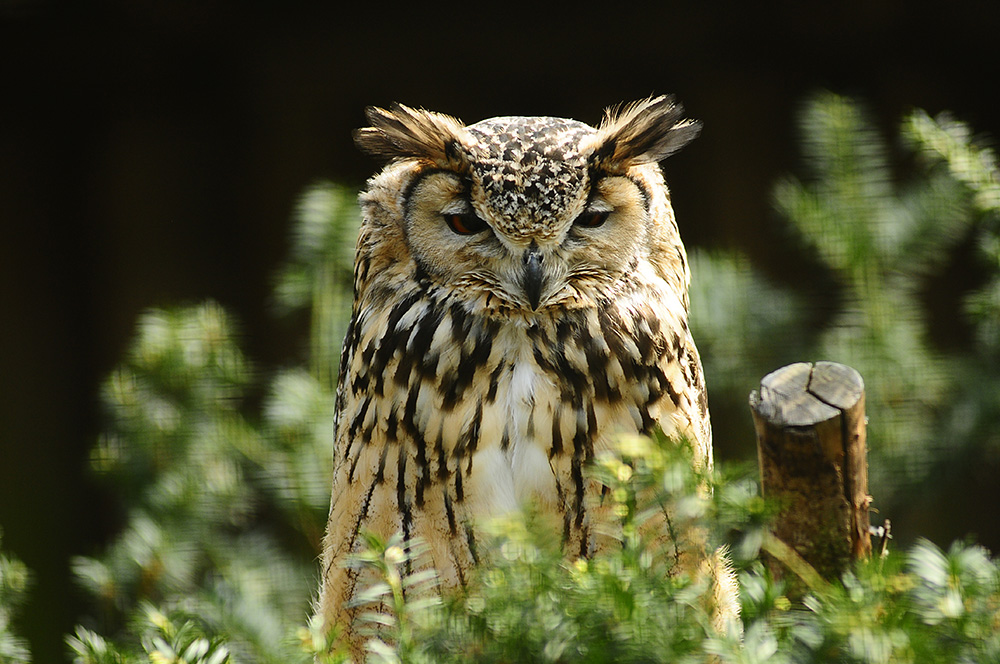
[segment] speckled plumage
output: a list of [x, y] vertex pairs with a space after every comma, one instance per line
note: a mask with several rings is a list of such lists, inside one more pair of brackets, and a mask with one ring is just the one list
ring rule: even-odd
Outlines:
[[516, 238], [550, 238], [559, 228], [548, 221], [566, 214], [585, 191], [589, 181], [586, 155], [580, 153], [581, 140], [595, 132], [592, 128], [576, 121], [544, 117], [504, 117], [484, 121], [471, 126], [468, 131], [478, 140], [470, 151], [470, 174], [473, 184], [483, 191], [483, 204], [491, 210], [500, 231]]
[[359, 147], [390, 162], [360, 197], [364, 218], [357, 249], [353, 316], [344, 345], [336, 410], [334, 479], [319, 609], [328, 623], [350, 621], [353, 612], [343, 607], [357, 589], [357, 572], [343, 567], [346, 555], [357, 547], [359, 529], [422, 538], [429, 546], [431, 560], [446, 584], [461, 584], [479, 557], [476, 521], [533, 502], [559, 516], [568, 555], [590, 555], [600, 546], [588, 500], [600, 489], [584, 476], [583, 466], [620, 433], [649, 432], [657, 423], [669, 434], [684, 434], [693, 441], [700, 464], [711, 465], [711, 435], [701, 364], [687, 325], [688, 266], [658, 162], [696, 136], [698, 125], [681, 119], [681, 108], [662, 96], [610, 113], [598, 129], [572, 120], [542, 117], [501, 117], [466, 126], [451, 117], [404, 107], [368, 111], [373, 126], [357, 133]]

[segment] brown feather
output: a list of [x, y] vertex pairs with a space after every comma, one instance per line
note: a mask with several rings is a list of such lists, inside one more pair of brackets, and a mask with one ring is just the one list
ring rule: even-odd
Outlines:
[[701, 122], [682, 118], [684, 108], [670, 96], [661, 96], [632, 103], [622, 108], [609, 108], [595, 138], [591, 162], [596, 169], [611, 173], [625, 172], [630, 166], [661, 162], [700, 134]]
[[467, 162], [464, 151], [459, 149], [472, 143], [472, 139], [461, 122], [455, 118], [447, 115], [408, 107], [397, 103], [387, 110], [375, 107], [366, 108], [366, 114], [372, 126], [357, 130], [354, 135], [356, 145], [364, 152], [385, 162], [406, 158], [426, 159], [441, 167], [459, 170], [464, 169]]

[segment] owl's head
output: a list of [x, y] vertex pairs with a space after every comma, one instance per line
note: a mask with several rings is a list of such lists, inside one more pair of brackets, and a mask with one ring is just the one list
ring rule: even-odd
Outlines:
[[380, 206], [379, 234], [398, 235], [420, 275], [478, 302], [491, 312], [529, 314], [551, 307], [585, 305], [604, 295], [626, 276], [642, 268], [687, 273], [667, 190], [657, 164], [697, 136], [701, 124], [682, 118], [682, 108], [669, 97], [657, 97], [607, 112], [599, 127], [552, 117], [498, 117], [467, 126], [452, 117], [398, 105], [388, 110], [372, 108], [367, 111], [372, 126], [356, 133], [356, 142], [362, 150], [391, 163], [371, 184], [362, 201]]

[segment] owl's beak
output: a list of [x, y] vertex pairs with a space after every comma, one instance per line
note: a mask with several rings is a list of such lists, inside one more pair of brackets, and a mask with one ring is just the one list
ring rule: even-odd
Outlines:
[[537, 310], [541, 297], [544, 279], [544, 274], [542, 268], [543, 257], [536, 244], [532, 243], [523, 256], [523, 265], [522, 288], [533, 310]]

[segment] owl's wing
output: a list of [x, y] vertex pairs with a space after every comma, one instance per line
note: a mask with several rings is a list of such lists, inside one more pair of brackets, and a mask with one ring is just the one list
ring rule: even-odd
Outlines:
[[[426, 319], [427, 303], [414, 296], [401, 298], [395, 305], [367, 316], [356, 315], [349, 328], [342, 360], [335, 421], [335, 465], [330, 512], [323, 557], [324, 578], [319, 608], [328, 625], [352, 621], [358, 612], [344, 606], [376, 580], [347, 565], [351, 553], [357, 552], [362, 544], [361, 531], [369, 531], [384, 540], [399, 532], [407, 540], [418, 537], [429, 552], [416, 567], [434, 566], [445, 586], [464, 583], [466, 571], [476, 558], [464, 500], [463, 479], [471, 464], [461, 455], [478, 424], [474, 414], [443, 407], [448, 391], [442, 392], [440, 384], [426, 379], [427, 374], [436, 373], [436, 367], [424, 366], [434, 358], [428, 346], [441, 320]], [[404, 317], [409, 312], [417, 318], [412, 325]]]

